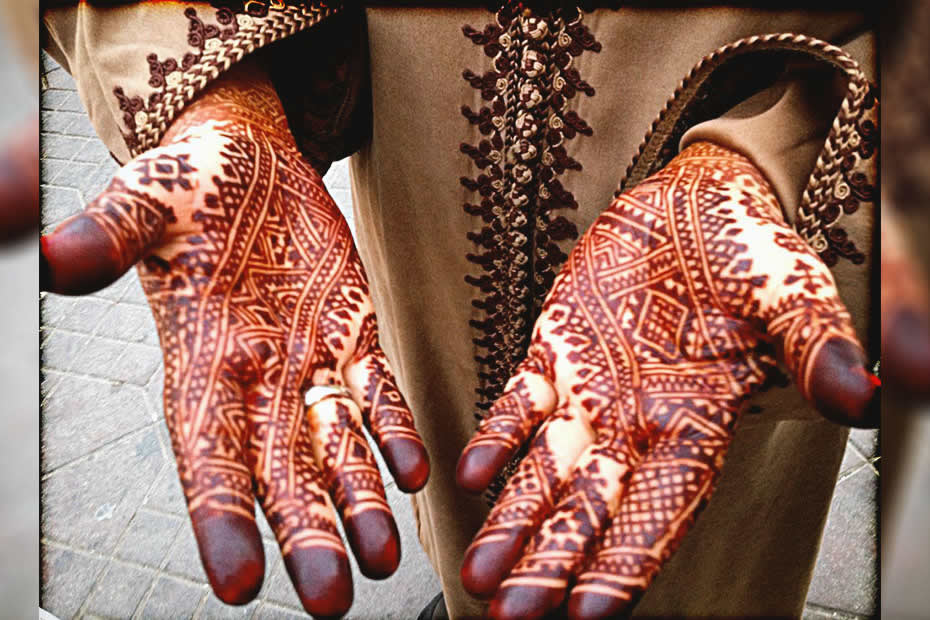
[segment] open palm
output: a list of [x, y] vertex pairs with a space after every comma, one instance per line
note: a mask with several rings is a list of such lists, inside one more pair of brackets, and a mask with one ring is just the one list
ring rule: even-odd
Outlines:
[[785, 222], [775, 196], [761, 173], [745, 158], [720, 147], [703, 142], [689, 147], [662, 171], [621, 196], [597, 220], [570, 255], [536, 323], [529, 354], [461, 456], [458, 469], [459, 485], [476, 492], [486, 487], [519, 447], [532, 436], [529, 449], [467, 553], [462, 571], [464, 587], [476, 596], [493, 597], [489, 613], [496, 618], [537, 618], [561, 606], [571, 589], [567, 610], [572, 618], [610, 617], [629, 608], [677, 546], [714, 487], [744, 401], [759, 388], [778, 359], [785, 364], [802, 392], [829, 418], [862, 423], [875, 393], [875, 380], [863, 368], [864, 357], [829, 270]]
[[[347, 612], [352, 600], [351, 572], [337, 527], [334, 506], [339, 512], [363, 575], [382, 579], [395, 571], [400, 557], [399, 539], [374, 458], [361, 429], [368, 425], [401, 489], [411, 491], [424, 486], [429, 470], [427, 456], [382, 352], [366, 277], [346, 223], [315, 170], [302, 158], [288, 130], [282, 107], [270, 85], [253, 76], [238, 83], [230, 77], [199, 98], [172, 127], [162, 145], [123, 166], [107, 190], [83, 213], [66, 222], [42, 241], [48, 289], [78, 294], [103, 287], [140, 259], [139, 274], [158, 327], [165, 364], [164, 406], [180, 476], [207, 576], [221, 600], [242, 604], [258, 594], [264, 571], [263, 547], [254, 520], [254, 496], [258, 497], [279, 542], [288, 570], [307, 611], [329, 617]], [[307, 411], [302, 396], [311, 385], [343, 386], [344, 396], [329, 397]]]

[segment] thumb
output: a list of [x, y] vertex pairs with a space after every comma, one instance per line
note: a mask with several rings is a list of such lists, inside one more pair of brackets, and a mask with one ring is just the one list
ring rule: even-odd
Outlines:
[[849, 312], [839, 297], [835, 282], [828, 268], [794, 232], [781, 232], [779, 248], [783, 250], [768, 263], [770, 293], [760, 305], [760, 311], [768, 332], [774, 339], [781, 357], [802, 393], [825, 417], [839, 423], [862, 427], [878, 426], [880, 382], [867, 368], [867, 357], [856, 336]]
[[188, 161], [187, 155], [175, 155], [168, 146], [151, 151], [128, 164], [118, 172], [106, 190], [81, 213], [65, 220], [50, 234], [40, 239], [40, 290], [72, 295], [86, 294], [108, 286], [154, 248], [163, 239], [167, 225], [177, 221], [173, 207], [183, 200], [189, 200], [194, 181], [193, 174], [196, 170]]

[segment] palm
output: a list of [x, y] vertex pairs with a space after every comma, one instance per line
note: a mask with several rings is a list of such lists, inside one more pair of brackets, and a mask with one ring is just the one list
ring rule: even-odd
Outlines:
[[861, 363], [848, 315], [838, 300], [829, 271], [784, 223], [776, 200], [761, 174], [745, 159], [707, 143], [689, 148], [668, 168], [619, 198], [595, 223], [569, 257], [537, 321], [529, 355], [463, 455], [458, 474], [465, 486], [477, 490], [540, 422], [529, 451], [467, 553], [462, 575], [467, 588], [477, 595], [494, 596], [490, 612], [496, 617], [538, 617], [561, 604], [571, 583], [575, 581], [569, 612], [580, 618], [614, 614], [635, 599], [681, 539], [718, 476], [743, 401], [760, 385], [773, 365], [775, 344], [805, 393], [827, 409], [835, 408], [809, 380], [819, 352], [838, 348]]
[[[338, 510], [363, 574], [380, 579], [392, 573], [399, 562], [399, 540], [375, 461], [361, 428], [368, 426], [401, 489], [416, 490], [426, 482], [427, 457], [378, 343], [377, 326], [365, 275], [348, 228], [316, 171], [301, 157], [283, 122], [283, 112], [271, 87], [251, 86], [239, 90], [222, 88], [192, 106], [172, 129], [170, 144], [151, 151], [125, 166], [106, 192], [83, 215], [66, 224], [44, 246], [51, 257], [96, 230], [116, 273], [143, 257], [138, 270], [158, 327], [165, 362], [164, 411], [202, 558], [214, 588], [225, 601], [242, 603], [253, 597], [262, 581], [263, 551], [254, 520], [254, 495], [260, 500], [305, 607], [312, 613], [328, 616], [346, 612], [352, 597], [351, 576], [332, 506]], [[307, 411], [303, 393], [313, 385], [346, 386], [352, 397], [329, 398]], [[69, 267], [53, 260], [58, 283], [67, 280]], [[97, 277], [83, 264], [84, 274], [78, 290]]]

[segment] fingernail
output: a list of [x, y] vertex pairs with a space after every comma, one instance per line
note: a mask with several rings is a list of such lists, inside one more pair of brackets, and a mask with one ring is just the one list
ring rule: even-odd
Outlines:
[[353, 587], [348, 558], [343, 551], [321, 546], [295, 548], [284, 557], [285, 564], [298, 595], [305, 610], [316, 618], [337, 618], [346, 614], [350, 608], [353, 600]]
[[473, 544], [466, 552], [461, 571], [461, 578], [464, 589], [473, 596], [483, 599], [488, 599], [493, 596], [502, 582], [516, 564], [523, 549], [525, 536], [518, 531], [511, 531], [501, 535], [495, 534], [494, 542]]
[[811, 397], [815, 406], [822, 415], [837, 422], [854, 426], [869, 427], [877, 424], [878, 410], [877, 403], [880, 391], [872, 379], [873, 375], [865, 369], [863, 355], [859, 347], [848, 340], [834, 337], [827, 341], [818, 353], [811, 371]]
[[264, 552], [260, 534], [254, 520], [235, 513], [215, 512], [209, 515], [193, 514], [192, 521], [201, 559], [213, 591], [220, 600], [230, 605], [243, 605], [254, 599], [261, 587], [264, 575]]
[[345, 525], [346, 533], [362, 574], [368, 578], [378, 580], [387, 578], [395, 572], [399, 564], [401, 555], [399, 536], [395, 520], [391, 514], [383, 510], [369, 509], [355, 514], [346, 520]]
[[631, 601], [618, 597], [589, 592], [583, 592], [578, 594], [572, 594], [569, 599], [568, 608], [568, 617], [573, 620], [590, 620], [619, 617]]
[[513, 586], [501, 589], [491, 603], [489, 607], [489, 615], [496, 620], [534, 620], [542, 618], [552, 610], [559, 606], [564, 598], [565, 590], [555, 588], [528, 586]]
[[424, 446], [420, 441], [404, 438], [393, 438], [384, 442], [381, 451], [399, 489], [407, 494], [420, 490], [427, 482], [430, 471], [430, 464], [428, 455]]
[[510, 459], [514, 451], [512, 448], [498, 444], [484, 443], [467, 447], [457, 462], [456, 473], [456, 480], [459, 487], [468, 492], [477, 494], [483, 492], [491, 483], [500, 470], [505, 466]]

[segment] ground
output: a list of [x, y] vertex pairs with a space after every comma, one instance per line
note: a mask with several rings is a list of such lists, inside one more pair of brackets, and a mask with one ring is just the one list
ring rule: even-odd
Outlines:
[[[161, 391], [163, 372], [154, 323], [134, 270], [98, 294], [77, 298], [43, 294], [41, 338], [41, 498], [42, 607], [60, 618], [295, 618], [303, 615], [268, 526], [259, 518], [266, 548], [266, 581], [256, 601], [244, 607], [223, 606], [211, 593], [198, 557], [162, 415]], [[804, 617], [851, 619], [871, 616], [876, 610], [878, 444], [876, 432], [854, 431], [848, 441]], [[70, 77], [47, 56], [42, 55], [41, 105], [43, 232], [79, 209], [105, 187], [117, 167], [92, 129]], [[439, 590], [439, 582], [418, 545], [410, 502], [390, 481], [386, 490], [401, 532], [404, 555], [400, 570], [387, 581], [371, 582], [355, 573], [356, 595], [350, 618], [413, 618]], [[323, 180], [351, 224], [351, 199], [346, 162], [338, 162]]]

